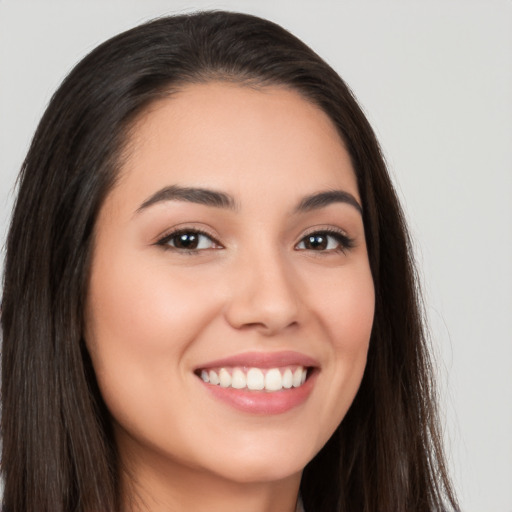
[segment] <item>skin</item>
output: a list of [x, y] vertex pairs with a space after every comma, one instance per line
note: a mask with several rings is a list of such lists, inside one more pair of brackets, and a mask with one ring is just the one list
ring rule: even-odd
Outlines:
[[[328, 190], [343, 190], [360, 202], [355, 175], [343, 143], [327, 115], [293, 91], [277, 87], [252, 88], [226, 83], [191, 84], [151, 107], [135, 125], [118, 183], [108, 196], [98, 217], [86, 316], [86, 340], [102, 394], [111, 413], [123, 468], [124, 510], [281, 512], [294, 510], [303, 468], [323, 446], [345, 415], [359, 387], [365, 367], [374, 310], [374, 292], [360, 210], [345, 201], [298, 213], [295, 206], [306, 196]], [[281, 414], [250, 414], [214, 398], [193, 371], [206, 362], [250, 351], [270, 353], [289, 349], [311, 357], [318, 362], [312, 391], [305, 402]], [[236, 209], [208, 206], [182, 200], [159, 201], [143, 209], [139, 208], [163, 186], [202, 187], [231, 195], [236, 203]], [[186, 251], [156, 243], [177, 227], [205, 230], [216, 242], [202, 237], [200, 250]], [[335, 237], [328, 237], [329, 246], [312, 248], [303, 241], [306, 234], [332, 228], [351, 238], [353, 247], [343, 248]]]

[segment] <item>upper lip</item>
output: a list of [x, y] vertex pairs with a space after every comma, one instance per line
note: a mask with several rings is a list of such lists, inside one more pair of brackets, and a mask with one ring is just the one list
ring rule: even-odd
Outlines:
[[245, 367], [272, 368], [296, 365], [306, 367], [316, 367], [320, 365], [314, 358], [298, 352], [292, 351], [281, 351], [277, 352], [247, 352], [207, 362], [197, 367], [197, 369], [201, 369], [225, 367]]

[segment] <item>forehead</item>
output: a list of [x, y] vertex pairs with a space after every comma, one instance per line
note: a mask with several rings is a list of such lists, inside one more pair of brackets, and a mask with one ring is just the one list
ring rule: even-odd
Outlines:
[[120, 175], [120, 185], [131, 186], [139, 192], [148, 194], [161, 185], [198, 185], [224, 189], [235, 194], [242, 184], [259, 188], [263, 185], [284, 191], [292, 185], [298, 191], [303, 186], [308, 194], [311, 188], [325, 189], [342, 187], [358, 197], [356, 178], [347, 152], [334, 124], [326, 113], [293, 90], [277, 86], [254, 88], [237, 84], [215, 82], [211, 83], [187, 85], [168, 97], [152, 104], [139, 118], [131, 130], [127, 154]]

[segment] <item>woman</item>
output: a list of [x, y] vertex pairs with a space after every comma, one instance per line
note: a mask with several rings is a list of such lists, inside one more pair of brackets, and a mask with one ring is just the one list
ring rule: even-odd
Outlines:
[[38, 128], [21, 173], [19, 193], [8, 238], [2, 313], [4, 343], [2, 369], [4, 511], [201, 510], [291, 511], [303, 505], [306, 511], [429, 511], [456, 508], [442, 454], [431, 374], [406, 227], [374, 134], [346, 85], [329, 66], [296, 38], [270, 22], [243, 14], [211, 12], [160, 19], [122, 34], [101, 45], [77, 65], [54, 96]]

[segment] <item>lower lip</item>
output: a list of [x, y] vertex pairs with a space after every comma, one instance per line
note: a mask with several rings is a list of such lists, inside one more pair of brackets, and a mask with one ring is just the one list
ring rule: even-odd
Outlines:
[[316, 377], [316, 371], [300, 387], [271, 392], [261, 391], [253, 391], [246, 389], [224, 388], [218, 385], [212, 385], [201, 381], [205, 387], [215, 398], [220, 400], [234, 408], [247, 413], [265, 415], [270, 415], [281, 414], [301, 405], [307, 400], [313, 388]]

